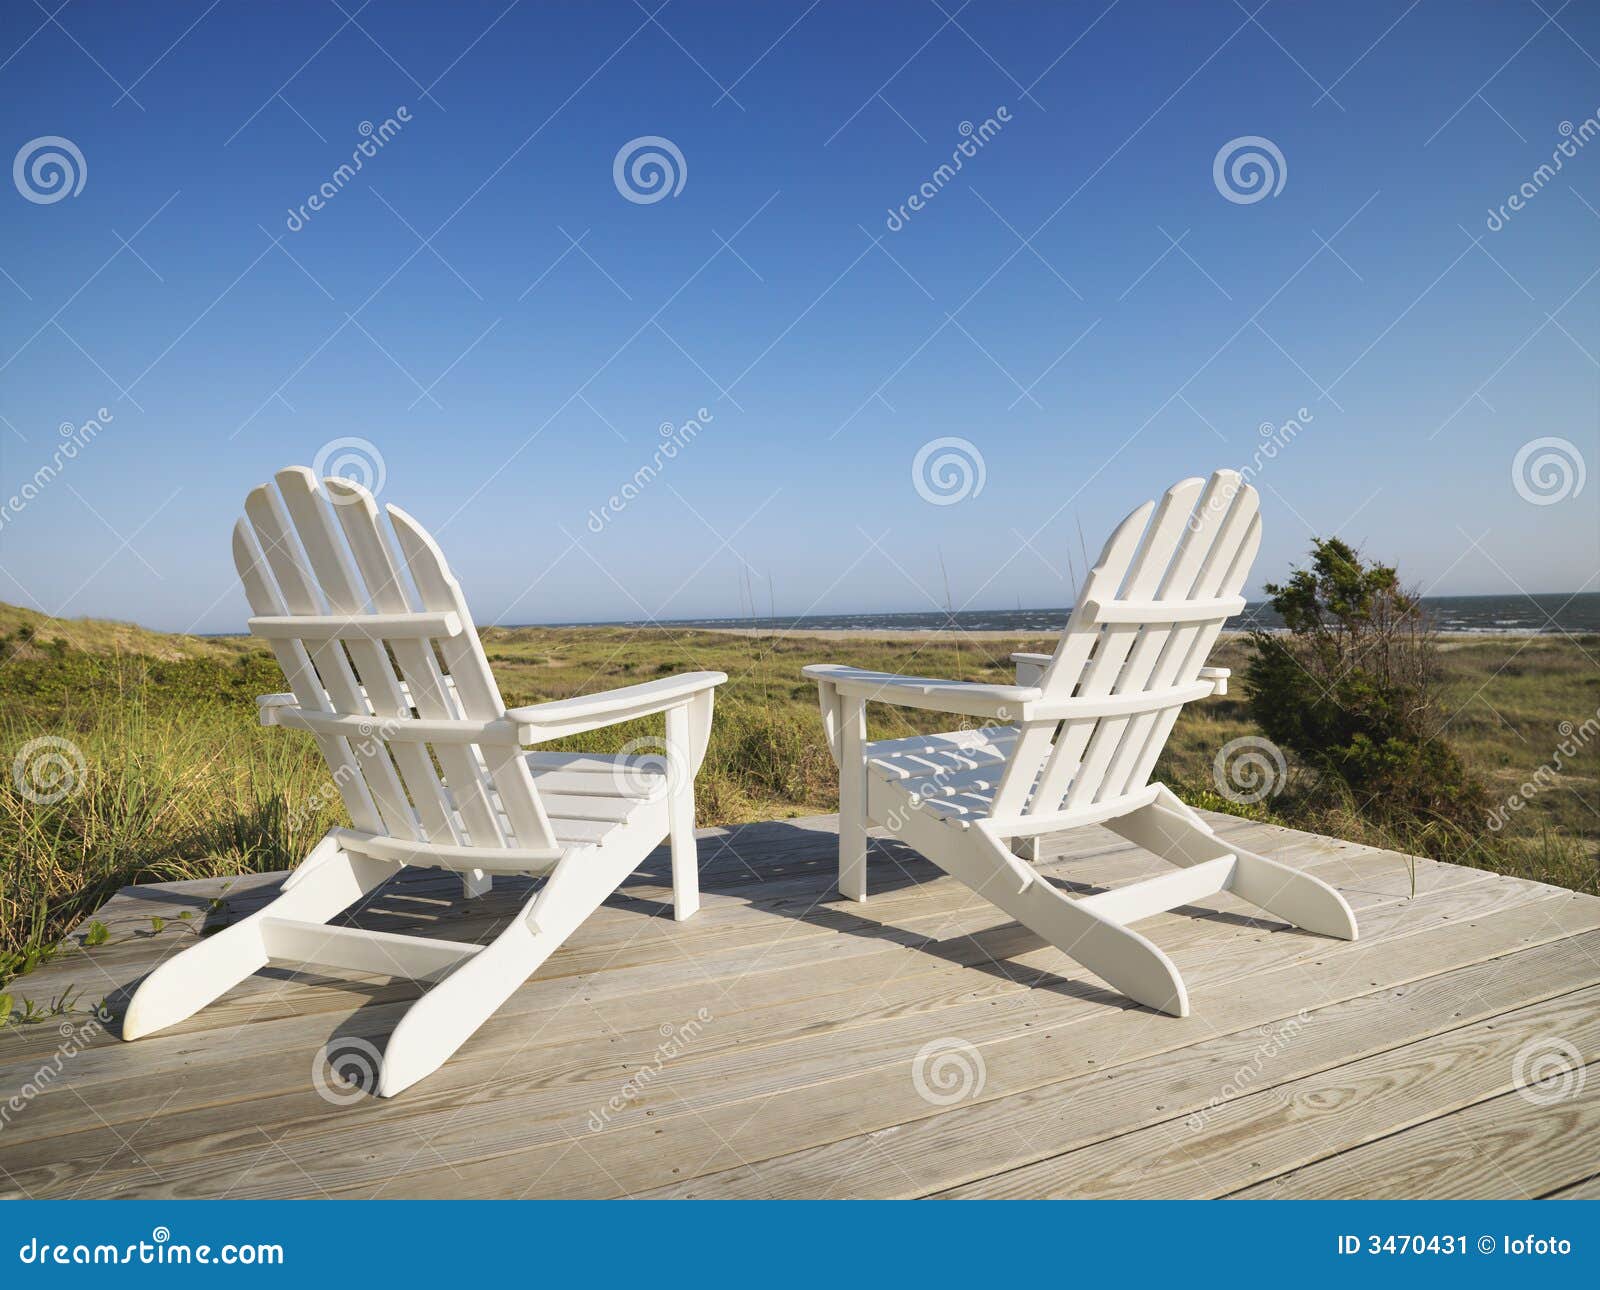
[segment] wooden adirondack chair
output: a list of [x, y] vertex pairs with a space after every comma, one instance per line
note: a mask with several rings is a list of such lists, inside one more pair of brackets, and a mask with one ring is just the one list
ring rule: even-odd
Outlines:
[[[436, 984], [410, 1007], [387, 1042], [376, 1092], [391, 1096], [439, 1067], [624, 880], [665, 837], [670, 837], [674, 915], [687, 919], [698, 907], [693, 781], [705, 752], [719, 672], [693, 672], [598, 694], [506, 709], [459, 586], [430, 535], [409, 514], [388, 505], [398, 552], [371, 494], [357, 485], [293, 466], [250, 493], [233, 536], [233, 553], [253, 614], [250, 631], [269, 642], [292, 691], [260, 699], [262, 723], [309, 731], [321, 749], [354, 827], [330, 830], [265, 908], [169, 959], [140, 985], [123, 1019], [122, 1037], [132, 1040], [181, 1021], [272, 960], [407, 977]], [[408, 865], [459, 871], [467, 897], [485, 894], [495, 874], [543, 876], [545, 880], [501, 933], [480, 945], [332, 926], [329, 921]], [[542, 742], [657, 713], [665, 714], [666, 756], [630, 757], [524, 751]]]
[[[850, 900], [866, 899], [867, 827], [884, 824], [935, 863], [1138, 1003], [1181, 1017], [1190, 1011], [1184, 982], [1168, 957], [1129, 924], [1225, 890], [1302, 928], [1351, 941], [1358, 935], [1354, 915], [1337, 891], [1309, 875], [1221, 840], [1206, 821], [1150, 776], [1182, 704], [1226, 690], [1227, 670], [1203, 666], [1225, 620], [1244, 607], [1240, 594], [1261, 540], [1257, 493], [1231, 470], [1174, 484], [1158, 503], [1147, 502], [1120, 523], [1088, 576], [1053, 655], [1016, 654], [1017, 685], [969, 684], [817, 664], [803, 670], [818, 683], [824, 727], [840, 773], [840, 890]], [[1016, 853], [1039, 835], [1099, 823], [1175, 865], [1176, 871], [1073, 899], [1045, 880]], [[868, 742], [864, 707], [871, 701], [983, 718], [999, 723], [980, 729]]]

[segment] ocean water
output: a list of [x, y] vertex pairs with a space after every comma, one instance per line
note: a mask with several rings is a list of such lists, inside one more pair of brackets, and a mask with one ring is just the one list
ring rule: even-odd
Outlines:
[[[1600, 593], [1581, 593], [1572, 595], [1424, 597], [1422, 603], [1440, 632], [1495, 634], [1600, 633]], [[998, 631], [1026, 635], [1056, 632], [1064, 623], [1069, 611], [1066, 607], [1008, 610], [965, 610], [950, 614], [936, 612], [823, 615], [686, 619], [660, 623], [666, 626], [769, 629], [826, 629], [847, 631], [924, 630], [950, 628], [978, 631]], [[1280, 629], [1283, 623], [1265, 603], [1248, 604], [1244, 613], [1230, 620], [1228, 629]]]

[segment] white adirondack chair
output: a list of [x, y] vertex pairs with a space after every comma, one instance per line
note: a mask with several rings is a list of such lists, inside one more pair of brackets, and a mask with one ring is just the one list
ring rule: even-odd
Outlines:
[[[1240, 593], [1261, 540], [1257, 493], [1225, 469], [1206, 480], [1188, 478], [1133, 512], [1117, 527], [1088, 576], [1053, 655], [1017, 654], [1017, 685], [969, 684], [815, 664], [804, 671], [817, 682], [826, 737], [840, 769], [840, 890], [850, 900], [866, 899], [867, 828], [886, 824], [926, 857], [1138, 1003], [1181, 1017], [1190, 1011], [1185, 983], [1168, 957], [1129, 924], [1226, 890], [1302, 928], [1352, 941], [1358, 933], [1353, 913], [1337, 891], [1309, 875], [1221, 840], [1206, 821], [1150, 776], [1182, 704], [1226, 690], [1227, 670], [1203, 666], [1224, 622], [1245, 605]], [[1040, 835], [1092, 824], [1103, 825], [1177, 866], [1175, 871], [1081, 898], [1072, 898], [1042, 878], [1016, 853]], [[869, 701], [991, 719], [983, 729], [867, 742], [865, 708]]]
[[[719, 672], [697, 672], [508, 711], [500, 695], [461, 590], [433, 539], [409, 514], [388, 505], [398, 552], [371, 494], [357, 485], [293, 466], [250, 493], [233, 536], [233, 553], [252, 612], [250, 630], [270, 643], [292, 690], [260, 699], [262, 723], [309, 731], [323, 752], [354, 827], [330, 830], [265, 908], [171, 958], [143, 981], [126, 1010], [122, 1037], [136, 1039], [187, 1017], [272, 960], [399, 976], [436, 983], [408, 1009], [387, 1043], [376, 1092], [391, 1096], [439, 1067], [626, 878], [665, 837], [670, 837], [674, 916], [687, 919], [698, 907], [693, 781], [705, 752]], [[470, 944], [329, 925], [330, 920], [410, 864], [462, 873], [466, 896], [483, 895], [495, 874], [545, 876], [525, 906], [492, 941]], [[542, 742], [657, 713], [665, 714], [666, 756], [629, 757], [524, 751]]]

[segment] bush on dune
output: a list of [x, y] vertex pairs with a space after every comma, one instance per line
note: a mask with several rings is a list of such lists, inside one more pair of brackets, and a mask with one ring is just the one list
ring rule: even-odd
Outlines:
[[1295, 570], [1284, 584], [1267, 584], [1271, 604], [1284, 620], [1286, 633], [1252, 632], [1245, 681], [1252, 717], [1270, 739], [1296, 754], [1316, 775], [1310, 792], [1324, 803], [1419, 837], [1451, 837], [1482, 822], [1488, 809], [1487, 793], [1442, 735], [1448, 719], [1441, 701], [1438, 644], [1415, 595], [1402, 587], [1394, 567], [1368, 563], [1339, 539], [1314, 539], [1311, 568]]

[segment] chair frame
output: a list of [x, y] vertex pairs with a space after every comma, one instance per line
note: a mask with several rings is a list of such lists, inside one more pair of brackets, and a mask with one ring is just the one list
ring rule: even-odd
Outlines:
[[[817, 684], [825, 734], [840, 772], [839, 890], [848, 900], [867, 899], [868, 828], [887, 824], [935, 864], [1138, 1003], [1178, 1017], [1190, 1014], [1188, 991], [1172, 960], [1128, 924], [1227, 891], [1305, 930], [1356, 940], [1356, 919], [1342, 895], [1320, 880], [1222, 839], [1208, 821], [1149, 776], [1183, 704], [1227, 690], [1228, 670], [1204, 665], [1225, 620], [1244, 606], [1240, 593], [1261, 540], [1258, 498], [1234, 471], [1217, 471], [1209, 480], [1186, 479], [1129, 515], [1113, 534], [1088, 577], [1054, 654], [1016, 654], [1017, 685], [970, 683], [879, 673], [825, 663], [803, 669]], [[865, 711], [870, 702], [990, 719], [1016, 728], [1003, 766], [898, 780], [874, 772]], [[1029, 865], [1032, 838], [1094, 824], [1103, 826], [1174, 865], [1175, 871], [1084, 897], [1068, 896]], [[987, 795], [967, 810], [955, 804], [976, 789]]]
[[[129, 1041], [176, 1024], [273, 961], [411, 978], [432, 985], [404, 1014], [384, 1050], [375, 1092], [390, 1097], [441, 1066], [666, 837], [670, 842], [674, 917], [685, 920], [699, 909], [693, 785], [710, 737], [714, 688], [727, 679], [722, 672], [694, 672], [595, 694], [508, 709], [500, 696], [462, 592], [434, 541], [414, 519], [393, 505], [385, 508], [397, 543], [391, 541], [373, 496], [359, 485], [292, 466], [250, 493], [232, 545], [251, 610], [250, 628], [275, 654], [292, 689], [258, 699], [262, 724], [308, 731], [323, 753], [353, 823], [324, 835], [267, 906], [165, 961], [139, 985], [122, 1018], [122, 1036]], [[487, 894], [497, 873], [544, 879], [502, 931], [482, 945], [329, 925], [409, 865], [459, 872], [468, 899]], [[624, 759], [527, 752], [542, 743], [651, 715], [665, 717], [666, 771], [648, 773]], [[560, 789], [541, 791], [541, 768]], [[564, 804], [571, 820], [546, 809]]]

